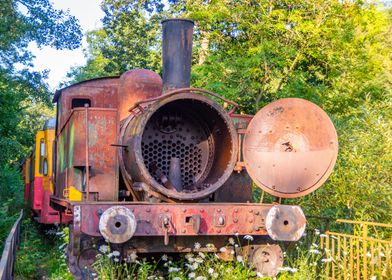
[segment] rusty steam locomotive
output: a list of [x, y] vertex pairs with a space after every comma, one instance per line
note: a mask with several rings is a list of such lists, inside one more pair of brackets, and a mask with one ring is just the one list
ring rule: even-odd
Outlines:
[[[294, 241], [299, 239], [305, 230], [306, 220], [301, 207], [288, 205], [252, 203], [252, 183], [276, 197], [291, 198], [308, 194], [322, 185], [333, 169], [337, 156], [338, 142], [334, 126], [324, 111], [309, 101], [293, 98], [278, 100], [261, 109], [255, 116], [236, 114], [237, 104], [209, 91], [190, 87], [193, 21], [184, 19], [163, 20], [163, 77], [149, 70], [139, 69], [128, 71], [118, 77], [109, 77], [89, 80], [63, 88], [55, 93], [54, 101], [57, 105], [57, 114], [53, 139], [53, 166], [49, 166], [49, 176], [45, 155], [52, 150], [48, 148], [33, 157], [37, 162], [37, 173], [43, 171], [41, 179], [29, 186], [34, 211], [42, 223], [70, 223], [70, 240], [68, 250], [69, 267], [77, 279], [86, 277], [89, 266], [96, 256], [99, 245], [107, 242], [124, 256], [131, 253], [186, 252], [196, 251], [213, 252], [226, 245], [229, 237], [235, 235], [251, 235], [255, 238], [250, 247], [245, 244], [240, 253], [246, 254], [246, 259], [265, 275], [274, 275], [283, 260], [282, 251], [273, 241]], [[46, 187], [40, 183], [45, 181], [45, 175], [50, 179]], [[202, 245], [194, 249], [195, 242]]]

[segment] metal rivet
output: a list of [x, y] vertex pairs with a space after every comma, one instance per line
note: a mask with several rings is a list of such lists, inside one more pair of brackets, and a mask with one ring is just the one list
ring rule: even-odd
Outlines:
[[204, 209], [200, 209], [200, 212], [203, 213], [204, 211]]
[[235, 209], [234, 212], [237, 213], [238, 213], [238, 209]]
[[232, 220], [234, 221], [232, 222], [237, 223], [238, 221], [238, 219], [236, 218]]
[[219, 233], [221, 233], [221, 230], [219, 229], [216, 231]]
[[218, 211], [220, 214], [221, 210], [222, 209], [217, 209], [217, 213]]
[[253, 219], [251, 219], [250, 218], [249, 223], [253, 223]]
[[146, 234], [150, 234], [150, 230], [146, 230], [145, 232]]
[[150, 212], [151, 210], [152, 209], [148, 208], [147, 207], [146, 212]]
[[251, 209], [248, 211], [251, 213], [253, 213], [253, 210]]
[[186, 233], [186, 230], [184, 229], [183, 228], [182, 233]]
[[185, 213], [186, 211], [186, 209], [181, 210]]

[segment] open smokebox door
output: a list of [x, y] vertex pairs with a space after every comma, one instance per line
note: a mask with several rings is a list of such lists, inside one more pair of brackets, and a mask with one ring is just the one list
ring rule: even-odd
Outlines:
[[147, 186], [167, 197], [182, 200], [195, 200], [204, 198], [213, 193], [224, 184], [231, 174], [237, 159], [238, 147], [237, 133], [231, 119], [225, 110], [217, 103], [210, 98], [198, 94], [186, 93], [179, 93], [163, 99], [157, 102], [152, 103], [144, 113], [136, 117], [128, 126], [124, 134], [125, 140], [123, 141], [129, 148], [125, 150], [123, 155], [125, 167], [134, 181], [141, 182], [145, 192]]
[[275, 196], [285, 198], [291, 198], [303, 196], [316, 190], [327, 180], [336, 162], [338, 151], [338, 141], [336, 131], [328, 115], [318, 106], [304, 99], [292, 98], [287, 98], [270, 103], [259, 111], [250, 122], [245, 135], [242, 150], [246, 169], [250, 176], [258, 187]]

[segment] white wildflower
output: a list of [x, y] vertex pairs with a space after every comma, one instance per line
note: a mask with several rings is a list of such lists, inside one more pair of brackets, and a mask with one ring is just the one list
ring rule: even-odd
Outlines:
[[192, 266], [192, 269], [195, 270], [199, 267], [199, 263], [195, 262], [194, 262]]
[[380, 252], [379, 255], [381, 257], [385, 257], [385, 254], [382, 252]]
[[228, 240], [229, 244], [234, 245], [235, 243], [234, 238], [230, 237]]
[[196, 259], [195, 257], [195, 262], [199, 263], [203, 263], [204, 261], [202, 258], [198, 257]]
[[203, 276], [199, 276], [194, 279], [196, 280], [206, 280], [207, 278]]
[[110, 258], [113, 256], [112, 252], [111, 254], [110, 252], [107, 256]]
[[243, 263], [243, 257], [239, 255], [238, 254], [237, 258], [236, 258], [238, 262]]
[[372, 256], [370, 252], [367, 252], [366, 255], [367, 257], [371, 257]]
[[179, 277], [175, 277], [171, 279], [175, 280], [181, 280], [183, 278]]
[[322, 253], [318, 250], [316, 249], [311, 249], [310, 248], [309, 253], [318, 255], [318, 254]]
[[343, 255], [345, 256], [349, 254], [348, 253], [347, 251], [343, 251]]
[[246, 240], [252, 241], [255, 239], [250, 235], [245, 235], [244, 238]]
[[193, 257], [189, 257], [191, 258], [188, 258], [188, 262], [191, 264], [195, 262], [195, 259]]
[[116, 256], [113, 260], [116, 262], [119, 262], [119, 260]]
[[163, 255], [162, 255], [161, 259], [166, 262], [168, 260], [168, 256], [165, 254]]
[[326, 263], [334, 261], [333, 260], [333, 258], [331, 257], [329, 258], [327, 258], [321, 259], [321, 262]]
[[222, 251], [222, 253], [226, 252], [226, 248], [224, 247], [223, 247], [219, 249], [221, 253]]
[[118, 251], [114, 251], [113, 250], [112, 255], [116, 257], [120, 256], [120, 252]]
[[195, 242], [197, 243], [194, 243], [194, 248], [196, 249], [200, 249], [201, 248], [201, 244], [199, 242]]
[[376, 280], [377, 278], [378, 277], [374, 275], [373, 277], [372, 275], [370, 280]]
[[257, 272], [256, 275], [257, 278], [262, 278], [263, 276], [263, 274], [259, 272]]
[[280, 271], [288, 271], [292, 269], [289, 267], [281, 267], [277, 269]]
[[219, 274], [216, 272], [215, 271], [212, 275], [213, 278], [218, 278]]
[[316, 235], [320, 235], [320, 230], [316, 229], [315, 228], [315, 233]]
[[198, 253], [201, 258], [205, 259], [206, 256], [205, 255], [203, 252], [200, 252]]
[[175, 273], [180, 271], [180, 269], [176, 267], [169, 267], [168, 271], [169, 273], [173, 273], [174, 272]]
[[132, 252], [128, 257], [129, 262], [136, 262], [136, 261], [138, 257], [136, 253], [134, 252]]
[[234, 249], [233, 251], [232, 249], [230, 253], [232, 254], [230, 255], [232, 255], [236, 254], [235, 253]]
[[239, 245], [237, 244], [233, 245], [236, 247], [234, 248], [238, 248]]
[[239, 236], [239, 233], [237, 232], [233, 235], [238, 236]]
[[193, 254], [189, 253], [188, 252], [185, 256], [186, 259], [192, 258], [193, 256]]
[[285, 271], [294, 273], [298, 271], [298, 270], [297, 268], [285, 267], [281, 267], [280, 266], [279, 271]]
[[209, 268], [208, 271], [209, 274], [213, 274], [214, 273], [214, 269], [213, 268]]
[[185, 266], [189, 269], [193, 270], [193, 265], [186, 263], [185, 262]]
[[99, 247], [99, 251], [103, 253], [107, 253], [109, 251], [109, 247], [106, 245], [102, 245]]
[[188, 274], [188, 278], [192, 279], [195, 278], [195, 274], [196, 273], [192, 272]]
[[213, 249], [215, 248], [215, 245], [210, 243], [208, 243], [207, 245], [206, 243], [206, 248]]

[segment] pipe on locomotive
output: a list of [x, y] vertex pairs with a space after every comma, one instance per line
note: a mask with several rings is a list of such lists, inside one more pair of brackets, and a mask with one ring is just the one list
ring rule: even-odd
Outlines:
[[194, 22], [188, 19], [168, 19], [162, 21], [162, 49], [163, 71], [163, 91], [164, 93], [174, 89], [183, 88], [188, 88], [190, 85], [191, 65], [192, 59], [192, 42]]

